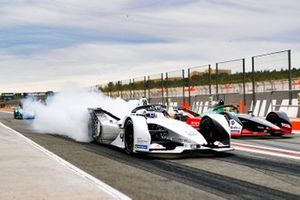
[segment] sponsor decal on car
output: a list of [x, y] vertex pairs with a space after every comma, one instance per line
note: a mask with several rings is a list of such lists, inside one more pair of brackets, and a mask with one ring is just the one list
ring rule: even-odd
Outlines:
[[135, 148], [140, 149], [148, 149], [148, 145], [137, 144], [136, 143]]
[[240, 133], [242, 129], [242, 126], [234, 120], [232, 120], [234, 119], [230, 120], [230, 125], [231, 133]]
[[148, 144], [148, 141], [143, 139], [144, 138], [137, 138], [137, 143], [144, 144]]
[[196, 126], [200, 125], [200, 122], [195, 121], [191, 121], [191, 125], [195, 125]]
[[192, 132], [188, 132], [187, 135], [192, 136], [198, 136], [199, 134]]

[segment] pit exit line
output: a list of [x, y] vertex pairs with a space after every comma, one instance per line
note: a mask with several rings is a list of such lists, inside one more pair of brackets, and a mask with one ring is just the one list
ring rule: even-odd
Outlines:
[[235, 143], [231, 143], [235, 150], [245, 151], [250, 152], [262, 154], [274, 156], [286, 158], [295, 159], [300, 160], [300, 152], [296, 151], [292, 151], [283, 149], [267, 147], [251, 145], [247, 144]]

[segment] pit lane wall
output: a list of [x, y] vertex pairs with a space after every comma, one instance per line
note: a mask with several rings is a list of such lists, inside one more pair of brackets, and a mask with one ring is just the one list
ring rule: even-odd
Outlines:
[[[292, 91], [292, 98], [290, 103], [289, 100], [289, 91], [278, 91], [268, 92], [256, 93], [256, 100], [254, 104], [252, 94], [246, 94], [246, 103], [244, 100], [244, 95], [237, 93], [219, 94], [219, 97], [223, 99], [226, 104], [239, 104], [242, 112], [247, 113], [250, 109], [256, 117], [257, 116], [264, 118], [269, 112], [274, 111], [285, 111], [290, 118], [292, 125], [294, 133], [300, 133], [300, 111], [299, 107], [300, 103], [300, 90], [296, 91]], [[202, 114], [206, 112], [208, 108], [216, 102], [212, 99], [212, 95], [196, 95], [191, 98], [191, 103], [189, 106], [190, 109], [197, 113]], [[178, 106], [187, 105], [182, 101], [182, 97], [172, 97], [168, 99], [167, 106]], [[150, 103], [162, 103], [161, 98], [152, 98]]]
[[[242, 84], [229, 84], [219, 85], [219, 93], [216, 95], [216, 86], [211, 87], [211, 94], [209, 94], [208, 86], [196, 86], [183, 89], [182, 87], [172, 88], [155, 88], [151, 89], [146, 92], [144, 90], [126, 91], [122, 91], [122, 97], [125, 99], [138, 99], [146, 96], [151, 103], [160, 103], [172, 106], [180, 106], [184, 105], [196, 112], [201, 113], [199, 114], [205, 113], [209, 105], [214, 103], [211, 101], [216, 101], [221, 99], [225, 101], [226, 104], [239, 104], [241, 112], [246, 112], [251, 109], [255, 115], [263, 117], [272, 110], [279, 111], [285, 111], [291, 117], [300, 117], [299, 109], [300, 95], [300, 80], [293, 80], [292, 85], [292, 90], [289, 90], [289, 85], [287, 80], [256, 82], [255, 102], [253, 99], [252, 83], [249, 82], [245, 84], [245, 95], [244, 93]], [[119, 97], [121, 93], [113, 92], [108, 95], [114, 97]], [[291, 96], [291, 102], [289, 101]]]
[[[246, 113], [251, 110], [255, 116], [258, 116], [263, 118], [271, 111], [283, 111], [287, 113], [291, 120], [293, 128], [293, 133], [300, 133], [300, 91], [298, 87], [293, 87], [298, 90], [289, 91], [287, 90], [280, 91], [258, 92], [256, 94], [256, 100], [254, 104], [253, 97], [252, 93], [244, 95], [243, 93], [229, 93], [221, 93], [217, 95], [215, 94], [210, 95], [208, 94], [204, 94], [191, 96], [189, 105], [189, 98], [178, 95], [174, 95], [177, 94], [182, 94], [182, 88], [172, 88], [173, 92], [168, 94], [174, 94], [171, 96], [167, 97], [160, 95], [162, 94], [161, 89], [152, 89], [151, 94], [150, 103], [155, 103], [164, 104], [170, 107], [183, 106], [187, 106], [193, 111], [197, 113], [202, 114], [206, 112], [209, 108], [209, 107], [215, 103], [217, 99], [223, 99], [226, 104], [239, 104], [241, 112]], [[135, 98], [138, 99], [143, 97], [143, 91], [135, 91]], [[292, 97], [291, 102], [289, 102], [289, 98], [290, 92]], [[281, 83], [281, 89], [286, 89]], [[126, 94], [125, 90], [123, 94], [127, 95]], [[128, 98], [130, 95], [128, 92]], [[267, 85], [265, 84], [259, 84], [262, 85]]]
[[[244, 94], [234, 93], [219, 94], [219, 99], [224, 100], [225, 104], [239, 104], [241, 112], [245, 113], [249, 110], [253, 111], [253, 114], [257, 116], [264, 117], [271, 111], [283, 111], [287, 113], [289, 117], [294, 118], [300, 118], [299, 99], [298, 98], [300, 91], [291, 91], [292, 97], [291, 103], [289, 106], [289, 91], [277, 91], [275, 92], [270, 92], [256, 93], [256, 100], [257, 101], [253, 102], [252, 94], [246, 94], [244, 102]], [[166, 104], [169, 106], [189, 106], [190, 109], [197, 113], [202, 114], [206, 112], [210, 106], [214, 104], [216, 99], [216, 95], [197, 95], [191, 97], [190, 106], [187, 102], [187, 98], [179, 97], [169, 97], [168, 102], [162, 101], [162, 97], [151, 98], [150, 103], [159, 103]], [[184, 100], [185, 98], [185, 104]]]

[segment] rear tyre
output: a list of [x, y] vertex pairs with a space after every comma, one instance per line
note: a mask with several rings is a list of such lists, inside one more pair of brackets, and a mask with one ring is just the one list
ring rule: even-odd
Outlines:
[[129, 119], [126, 123], [125, 128], [125, 140], [124, 138], [125, 152], [128, 154], [133, 154], [134, 146], [134, 128], [132, 120]]
[[94, 115], [91, 119], [92, 123], [91, 124], [92, 138], [95, 140], [93, 141], [100, 142], [101, 136], [102, 127], [100, 122]]
[[[273, 113], [268, 114], [266, 118], [266, 120], [279, 127], [280, 128], [282, 128], [281, 121], [279, 117], [276, 113], [272, 112]], [[283, 133], [277, 132], [275, 133], [273, 132], [269, 133], [273, 136], [281, 136], [285, 134]]]
[[270, 113], [266, 118], [266, 120], [272, 123], [277, 126], [281, 127], [280, 120], [278, 116], [279, 115], [277, 115], [274, 113]]

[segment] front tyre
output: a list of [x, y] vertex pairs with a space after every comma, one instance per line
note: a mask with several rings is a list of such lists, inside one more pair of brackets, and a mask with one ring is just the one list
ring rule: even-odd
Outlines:
[[200, 127], [200, 131], [203, 136], [207, 142], [210, 147], [214, 146], [214, 143], [216, 139], [215, 140], [214, 133], [214, 126], [213, 121], [209, 118], [207, 117], [202, 120], [201, 121]]
[[131, 119], [127, 120], [125, 127], [125, 140], [124, 138], [125, 152], [128, 154], [133, 154], [134, 148], [134, 128], [133, 123]]

